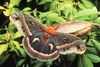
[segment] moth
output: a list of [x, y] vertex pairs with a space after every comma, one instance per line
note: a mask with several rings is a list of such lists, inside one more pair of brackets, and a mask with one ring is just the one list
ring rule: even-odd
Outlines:
[[85, 52], [86, 48], [85, 43], [78, 37], [71, 34], [66, 33], [58, 32], [53, 28], [52, 27], [48, 27], [44, 25], [35, 18], [33, 16], [26, 14], [22, 12], [18, 12], [11, 14], [10, 17], [9, 16], [11, 22], [15, 25], [18, 30], [23, 36], [24, 37], [22, 41], [23, 45], [24, 48], [26, 52], [30, 57], [35, 58], [40, 61], [44, 61], [44, 62], [48, 61], [52, 61], [57, 59], [59, 56], [60, 55], [65, 55], [74, 53], [77, 54], [83, 54]]

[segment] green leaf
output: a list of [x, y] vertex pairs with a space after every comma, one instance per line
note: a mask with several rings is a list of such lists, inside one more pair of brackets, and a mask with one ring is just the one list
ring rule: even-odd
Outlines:
[[[91, 14], [90, 16], [91, 20], [93, 20], [97, 19], [98, 15], [98, 13], [94, 14]], [[95, 12], [98, 12], [97, 8], [94, 8]]]
[[52, 2], [52, 0], [41, 0], [39, 3], [39, 5], [44, 4], [48, 2]]
[[94, 8], [90, 9], [85, 9], [81, 11], [80, 11], [74, 15], [73, 19], [77, 18], [81, 18], [82, 17], [91, 15], [96, 14], [98, 14], [98, 12], [95, 6]]
[[72, 11], [73, 16], [78, 12], [77, 8], [73, 8]]
[[0, 10], [4, 10], [6, 9], [2, 6], [0, 6]]
[[21, 1], [22, 0], [10, 0], [10, 4], [12, 7], [16, 5], [18, 6]]
[[48, 14], [47, 17], [49, 20], [54, 21], [60, 23], [65, 21], [67, 21], [62, 18], [63, 17], [58, 17], [58, 14], [56, 13], [50, 13], [52, 14]]
[[46, 26], [51, 26], [50, 20], [47, 20], [46, 22]]
[[56, 5], [54, 1], [52, 3], [51, 1], [50, 7], [50, 11], [53, 11], [56, 7], [55, 8]]
[[77, 54], [69, 54], [68, 56], [67, 54], [68, 60], [73, 61], [75, 59], [76, 55]]
[[11, 13], [11, 14], [16, 12], [21, 11], [17, 8], [16, 7], [12, 8]]
[[81, 56], [79, 56], [78, 65], [78, 67], [83, 67], [82, 60]]
[[65, 6], [63, 11], [67, 19], [72, 18], [73, 14], [72, 16], [72, 11], [73, 7], [69, 4]]
[[25, 59], [21, 59], [17, 62], [16, 67], [21, 67], [25, 61]]
[[91, 22], [91, 18], [87, 16], [83, 16], [85, 17], [77, 18], [74, 20], [81, 21], [86, 21]]
[[31, 12], [33, 11], [24, 11], [24, 13], [29, 14], [33, 13]]
[[94, 47], [92, 42], [90, 41], [92, 40], [89, 40], [86, 45], [92, 47]]
[[96, 49], [98, 49], [96, 50], [100, 52], [100, 43], [94, 39], [91, 39], [91, 41], [93, 44], [95, 48]]
[[30, 7], [26, 7], [21, 11], [28, 11], [32, 9]]
[[86, 9], [86, 6], [83, 4], [79, 2], [77, 3], [79, 8], [82, 9]]
[[11, 9], [7, 9], [4, 11], [3, 12], [5, 16], [9, 16], [11, 13]]
[[18, 11], [20, 10], [17, 8], [12, 8], [10, 9], [5, 9], [5, 11], [3, 11], [3, 12], [5, 16], [9, 16], [9, 15]]
[[99, 17], [94, 21], [99, 24], [100, 24], [100, 17]]
[[36, 18], [37, 16], [37, 9], [36, 9], [32, 11], [33, 14]]
[[100, 57], [96, 55], [92, 54], [86, 54], [93, 63], [96, 63], [100, 62]]
[[31, 14], [32, 12], [30, 7], [25, 7], [22, 11], [27, 14]]
[[4, 63], [10, 55], [11, 54], [6, 54], [8, 55], [4, 55], [0, 56], [0, 65]]
[[18, 48], [14, 47], [16, 48], [12, 47], [14, 48], [10, 48], [14, 51], [15, 51], [15, 53], [19, 56], [20, 56], [20, 52], [19, 52]]
[[82, 61], [83, 67], [93, 67], [93, 65], [91, 61], [87, 56], [88, 55], [83, 54], [82, 57]]
[[97, 51], [94, 47], [86, 47], [86, 53], [91, 53], [95, 55], [99, 55]]
[[16, 45], [17, 48], [20, 49], [20, 45], [18, 41], [10, 41], [15, 45]]
[[2, 34], [0, 34], [0, 43], [6, 42], [6, 39], [4, 35]]
[[46, 61], [46, 66], [50, 67], [51, 64], [52, 66], [52, 61], [48, 61], [47, 63]]
[[16, 30], [16, 26], [12, 23], [10, 22], [8, 26], [8, 30], [13, 36], [15, 34]]
[[14, 35], [15, 40], [17, 38], [18, 38], [22, 36], [20, 32], [18, 30]]
[[15, 47], [16, 48], [12, 48], [12, 50], [14, 50], [18, 57], [19, 56], [21, 58], [26, 58], [27, 56], [27, 55], [24, 49], [22, 48], [19, 49]]
[[88, 8], [93, 8], [94, 6], [92, 2], [87, 0], [82, 0], [83, 4]]
[[27, 0], [27, 2], [31, 2], [33, 0]]
[[19, 49], [21, 56], [20, 57], [26, 58], [27, 56], [27, 55], [24, 49], [22, 48]]
[[31, 67], [44, 67], [44, 62], [41, 62], [37, 60], [35, 61], [33, 61], [32, 65], [31, 63]]
[[[73, 14], [72, 15], [73, 7], [71, 4], [67, 4], [66, 6], [68, 11], [69, 11], [68, 18], [69, 16], [69, 20], [72, 20]], [[66, 12], [67, 12], [67, 11], [66, 10]]]
[[3, 52], [7, 51], [8, 45], [9, 44], [0, 44], [0, 54], [1, 56]]
[[47, 15], [52, 13], [52, 11], [47, 11], [49, 12], [39, 12], [40, 16], [39, 14], [39, 19], [42, 20], [42, 18], [46, 17]]

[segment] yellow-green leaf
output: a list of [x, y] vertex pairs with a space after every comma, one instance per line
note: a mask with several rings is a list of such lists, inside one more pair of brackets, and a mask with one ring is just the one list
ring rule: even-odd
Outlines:
[[6, 9], [2, 6], [0, 6], [0, 9], [4, 10]]
[[11, 9], [7, 9], [4, 11], [3, 12], [5, 16], [9, 16], [11, 13]]
[[28, 11], [32, 9], [30, 7], [26, 7], [21, 11]]
[[47, 15], [47, 18], [52, 21], [59, 22], [57, 23], [61, 22], [65, 22], [66, 20], [61, 17], [59, 17], [57, 13], [51, 13]]
[[86, 9], [86, 6], [80, 2], [77, 3], [79, 8], [82, 9]]
[[7, 51], [8, 45], [9, 44], [0, 44], [0, 54], [1, 56], [3, 52]]
[[12, 7], [16, 5], [18, 6], [21, 1], [22, 0], [10, 0], [10, 4]]
[[20, 49], [20, 45], [19, 42], [15, 41], [10, 41], [15, 45], [16, 45], [17, 48]]
[[22, 36], [20, 32], [18, 31], [14, 34], [14, 38], [18, 38]]
[[79, 18], [91, 15], [96, 14], [98, 14], [98, 12], [95, 6], [94, 8], [90, 9], [85, 9], [81, 11], [80, 11], [74, 15], [73, 19]]
[[48, 2], [52, 2], [52, 0], [42, 0], [38, 3], [41, 4], [39, 5], [47, 3]]
[[82, 0], [83, 4], [88, 8], [90, 8], [94, 7], [93, 3], [91, 1], [87, 0]]

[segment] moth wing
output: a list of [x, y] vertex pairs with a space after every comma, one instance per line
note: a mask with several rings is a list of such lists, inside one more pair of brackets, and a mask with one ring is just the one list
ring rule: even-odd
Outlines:
[[56, 48], [59, 52], [59, 53], [64, 55], [69, 54], [75, 53], [76, 54], [83, 54], [85, 52], [86, 46], [85, 48], [85, 43], [79, 38], [73, 35], [69, 34], [62, 33], [58, 33], [57, 37], [58, 35], [57, 39], [58, 45], [57, 44]]
[[70, 21], [57, 25], [52, 26], [54, 27], [58, 26], [59, 27], [55, 30], [58, 32], [68, 33], [73, 34], [77, 36], [80, 36], [87, 33], [89, 31], [89, 29], [90, 31], [93, 26], [93, 24], [88, 22], [77, 22], [73, 21]]
[[[53, 45], [51, 44], [44, 44], [43, 42], [44, 38], [44, 34], [42, 31], [41, 33], [37, 33], [37, 34], [33, 36], [29, 36], [25, 37], [23, 41], [24, 43], [24, 47], [26, 51], [30, 56], [30, 57], [35, 58], [36, 58], [41, 61], [48, 61], [57, 59], [59, 55], [58, 51], [57, 51], [54, 47], [52, 51], [51, 48]], [[51, 38], [48, 40], [52, 40]], [[55, 41], [51, 41], [53, 42]]]

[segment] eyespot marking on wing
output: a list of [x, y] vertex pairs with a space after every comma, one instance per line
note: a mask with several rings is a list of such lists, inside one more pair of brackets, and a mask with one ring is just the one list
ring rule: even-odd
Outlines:
[[47, 44], [50, 46], [50, 50], [54, 49], [53, 48], [53, 44], [49, 43], [51, 44]]
[[35, 23], [33, 22], [29, 22], [34, 26], [35, 26]]
[[40, 41], [40, 39], [38, 38], [34, 38], [32, 42]]
[[68, 40], [68, 38], [66, 37], [61, 38], [64, 40]]

